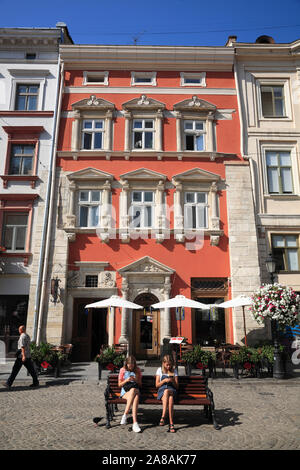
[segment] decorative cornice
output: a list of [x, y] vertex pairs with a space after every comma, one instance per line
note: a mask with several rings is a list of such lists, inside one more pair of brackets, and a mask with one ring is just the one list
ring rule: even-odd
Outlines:
[[120, 46], [110, 45], [62, 45], [60, 48], [62, 59], [68, 69], [78, 69], [93, 66], [93, 70], [102, 69], [106, 69], [141, 70], [198, 70], [232, 70], [234, 54], [234, 49], [223, 47], [164, 46], [128, 46], [124, 45]]

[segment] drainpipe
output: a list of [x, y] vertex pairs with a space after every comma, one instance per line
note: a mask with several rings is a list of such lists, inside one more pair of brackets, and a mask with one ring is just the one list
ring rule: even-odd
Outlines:
[[[43, 225], [42, 238], [39, 262], [37, 283], [36, 292], [34, 312], [34, 320], [32, 340], [36, 343], [37, 335], [38, 313], [39, 312], [40, 298], [42, 278], [42, 274], [44, 266], [44, 262], [45, 246], [47, 230], [48, 221], [49, 205], [50, 194], [51, 188], [51, 181], [52, 163], [54, 156], [54, 139], [52, 139], [51, 151], [50, 154], [49, 171], [47, 187], [46, 198], [45, 210], [44, 221]], [[56, 97], [54, 113], [53, 122], [53, 131], [52, 135], [54, 136], [55, 131], [56, 127], [57, 111], [57, 107], [59, 91], [60, 75], [60, 55], [59, 57], [57, 71], [57, 80]]]
[[37, 288], [38, 289], [37, 296], [40, 289], [40, 297], [37, 311], [38, 313], [36, 320], [37, 324], [36, 337], [36, 342], [39, 346], [41, 339], [44, 311], [44, 307], [46, 295], [47, 280], [49, 259], [51, 234], [53, 216], [54, 206], [55, 187], [56, 167], [56, 156], [59, 127], [61, 108], [63, 85], [63, 81], [64, 65], [61, 60], [59, 55], [58, 72], [59, 74], [56, 97], [56, 101], [54, 121], [54, 138], [52, 144], [52, 149], [49, 175], [47, 193], [47, 206], [45, 212], [45, 224], [44, 228], [45, 232], [45, 246], [41, 257], [40, 264], [42, 274], [42, 278]]

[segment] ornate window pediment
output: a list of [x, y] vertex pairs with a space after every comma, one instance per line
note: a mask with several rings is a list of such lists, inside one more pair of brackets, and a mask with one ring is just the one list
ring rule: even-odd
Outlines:
[[162, 133], [163, 111], [165, 108], [165, 104], [152, 98], [150, 98], [145, 95], [140, 96], [122, 104], [125, 118], [125, 141], [124, 148], [125, 152], [135, 151], [139, 151], [143, 152], [148, 151], [162, 151]]
[[67, 175], [69, 182], [69, 202], [68, 213], [66, 216], [65, 229], [69, 234], [73, 234], [74, 239], [76, 232], [81, 230], [92, 229], [97, 230], [103, 241], [107, 242], [109, 239], [108, 233], [112, 226], [111, 203], [111, 183], [113, 179], [113, 175], [94, 168], [86, 168]]
[[159, 101], [152, 98], [150, 98], [145, 95], [141, 95], [139, 98], [135, 98], [127, 102], [123, 103], [122, 108], [127, 111], [138, 110], [149, 111], [147, 110], [156, 111], [165, 109], [165, 104]]
[[95, 111], [93, 110], [101, 111], [105, 112], [109, 110], [113, 111], [116, 109], [115, 108], [114, 104], [102, 98], [96, 97], [96, 95], [92, 95], [88, 98], [84, 99], [72, 104], [72, 106], [73, 110], [82, 111]]
[[173, 269], [148, 256], [146, 256], [118, 270], [119, 274], [133, 274], [140, 273], [144, 275], [147, 274], [161, 274], [170, 275], [174, 273]]
[[120, 181], [122, 185], [122, 191], [120, 195], [120, 237], [123, 243], [129, 243], [131, 233], [138, 233], [145, 229], [149, 236], [148, 229], [152, 232], [159, 243], [164, 240], [163, 229], [166, 223], [166, 217], [164, 203], [164, 196], [166, 175], [145, 168], [142, 168], [120, 175]]
[[211, 103], [201, 99], [195, 95], [190, 98], [175, 104], [173, 108], [176, 114], [177, 122], [177, 151], [181, 152], [182, 151], [213, 152], [215, 147], [214, 128], [213, 122], [215, 118], [217, 107]]
[[93, 180], [97, 181], [102, 180], [113, 180], [113, 175], [94, 168], [89, 167], [82, 170], [77, 171], [67, 175], [67, 178], [72, 181], [82, 181]]
[[199, 112], [208, 114], [209, 113], [216, 112], [217, 108], [216, 106], [202, 99], [200, 99], [196, 96], [194, 96], [190, 99], [187, 99], [175, 104], [174, 106], [174, 110], [176, 111], [189, 112]]
[[91, 95], [89, 98], [84, 99], [72, 104], [74, 118], [72, 130], [72, 139], [71, 146], [73, 151], [94, 151], [111, 151], [112, 147], [112, 120], [115, 109], [114, 104], [102, 98], [100, 98], [95, 95]]
[[167, 176], [149, 169], [143, 168], [141, 168], [136, 170], [120, 175], [121, 180], [145, 180], [154, 181], [161, 180], [165, 181], [167, 177], [165, 177]]
[[199, 168], [195, 168], [173, 176], [172, 181], [176, 188], [174, 195], [174, 233], [175, 239], [179, 242], [184, 242], [186, 238], [186, 230], [197, 233], [197, 230], [202, 230], [206, 234], [210, 235], [211, 245], [218, 245], [220, 236], [224, 233], [220, 229], [220, 220], [218, 204], [218, 183], [221, 179], [219, 175]]
[[207, 182], [212, 182], [220, 180], [220, 175], [198, 168], [194, 168], [182, 173], [173, 176], [173, 180], [177, 182], [186, 182], [191, 181], [202, 182], [200, 181]]

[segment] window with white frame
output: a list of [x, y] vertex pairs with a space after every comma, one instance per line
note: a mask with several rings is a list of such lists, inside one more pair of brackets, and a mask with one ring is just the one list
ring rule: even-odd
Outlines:
[[104, 120], [88, 119], [90, 120], [83, 120], [82, 127], [82, 149], [87, 150], [91, 150], [102, 149], [103, 147]]
[[25, 251], [28, 220], [28, 214], [22, 213], [6, 213], [4, 217], [3, 229], [2, 238], [2, 245], [5, 246], [7, 252], [14, 252], [21, 251], [19, 252]]
[[101, 201], [101, 191], [93, 190], [79, 190], [79, 202], [78, 200], [79, 207], [79, 227], [98, 227], [100, 219]]
[[35, 84], [17, 84], [16, 91], [15, 110], [24, 111], [36, 111], [38, 108], [39, 85]]
[[35, 145], [21, 145], [13, 144], [11, 150], [9, 173], [11, 175], [31, 175], [33, 170], [33, 164], [35, 149]]
[[271, 236], [272, 246], [272, 253], [276, 261], [276, 271], [300, 271], [299, 262], [299, 235], [283, 234], [285, 235], [278, 234], [274, 234]]
[[154, 209], [155, 205], [154, 198], [154, 191], [133, 191], [131, 195], [131, 204], [129, 212], [130, 218], [130, 228], [150, 228], [154, 226]]
[[83, 74], [83, 85], [100, 85], [107, 86], [108, 84], [108, 77], [109, 73], [107, 71], [103, 71], [91, 72], [85, 71]]
[[187, 229], [203, 229], [208, 227], [208, 196], [206, 192], [199, 192], [195, 191], [191, 192], [189, 191], [184, 193], [184, 227]]
[[286, 117], [285, 95], [284, 90], [284, 85], [261, 84], [260, 89], [261, 93], [262, 113], [263, 117], [270, 117], [274, 118], [281, 117]]
[[292, 194], [293, 192], [292, 164], [291, 157], [291, 153], [287, 151], [266, 150], [265, 154], [266, 156], [267, 175], [268, 185], [268, 192], [271, 194]]
[[141, 85], [156, 86], [156, 73], [154, 72], [131, 72], [131, 85], [133, 86], [137, 85]]
[[195, 120], [184, 120], [184, 140], [185, 150], [194, 151], [201, 151], [205, 150], [205, 124], [203, 121]]
[[133, 149], [140, 149], [145, 150], [154, 148], [154, 119], [133, 119], [133, 129], [132, 127], [133, 134]]
[[205, 87], [206, 85], [205, 79], [206, 75], [206, 73], [205, 72], [201, 73], [191, 73], [181, 72], [180, 76], [181, 78], [180, 82], [181, 86], [193, 86], [197, 87], [198, 86]]

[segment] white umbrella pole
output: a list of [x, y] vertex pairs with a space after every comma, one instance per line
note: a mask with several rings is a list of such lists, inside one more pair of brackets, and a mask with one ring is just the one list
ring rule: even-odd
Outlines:
[[246, 328], [246, 324], [245, 315], [244, 306], [242, 306], [243, 312], [243, 316], [244, 328], [245, 342], [245, 346], [247, 346], [247, 341]]
[[[108, 340], [109, 346], [112, 346], [114, 342], [114, 318], [115, 316], [114, 307], [108, 307], [108, 321], [109, 329], [108, 327], [109, 333], [109, 338]], [[111, 308], [113, 309], [111, 312]]]

